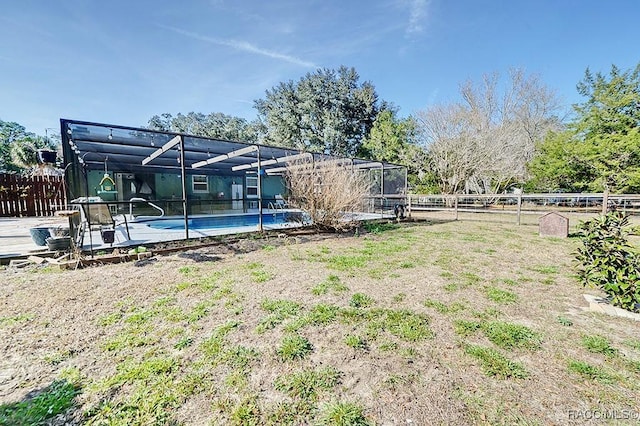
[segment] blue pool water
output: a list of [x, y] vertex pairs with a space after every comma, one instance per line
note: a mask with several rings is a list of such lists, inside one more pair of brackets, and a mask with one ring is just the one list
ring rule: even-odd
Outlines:
[[[257, 226], [259, 222], [259, 214], [240, 214], [238, 215], [200, 216], [188, 219], [189, 229], [197, 230], [210, 229], [228, 228], [248, 226]], [[184, 218], [180, 217], [164, 217], [158, 218], [140, 220], [135, 222], [143, 223], [154, 229], [179, 230], [184, 229]], [[290, 221], [290, 213], [286, 212], [279, 212], [277, 213], [262, 213], [263, 225], [283, 224]]]

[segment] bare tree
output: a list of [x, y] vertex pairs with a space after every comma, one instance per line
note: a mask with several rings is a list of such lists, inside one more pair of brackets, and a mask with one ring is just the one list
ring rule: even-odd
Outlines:
[[459, 89], [463, 101], [447, 105], [438, 105], [417, 114], [417, 120], [423, 143], [428, 152], [429, 165], [438, 178], [440, 188], [443, 193], [498, 193], [514, 183], [521, 182], [527, 179], [527, 163], [533, 158], [536, 143], [550, 130], [556, 130], [561, 126], [557, 113], [561, 110], [556, 95], [542, 83], [537, 76], [526, 76], [521, 70], [512, 70], [509, 83], [501, 92], [498, 74], [485, 75], [479, 85], [467, 80]]
[[329, 160], [307, 160], [292, 163], [287, 169], [286, 178], [287, 185], [292, 205], [302, 209], [309, 214], [314, 225], [319, 228], [333, 230], [345, 230], [354, 227], [355, 223], [346, 213], [356, 211], [362, 206], [370, 191], [370, 186], [364, 174], [353, 171], [351, 167], [343, 161]]

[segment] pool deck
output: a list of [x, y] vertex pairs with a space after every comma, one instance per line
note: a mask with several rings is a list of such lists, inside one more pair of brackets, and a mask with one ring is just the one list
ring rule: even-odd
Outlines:
[[30, 235], [30, 229], [36, 227], [68, 227], [68, 219], [61, 217], [55, 217], [37, 217], [15, 218], [0, 218], [0, 259], [42, 254], [48, 252], [47, 246], [37, 246]]
[[[0, 218], [0, 263], [8, 263], [11, 258], [22, 258], [32, 255], [52, 255], [47, 246], [38, 246], [31, 237], [30, 229], [36, 227], [69, 227], [68, 218], [52, 216], [49, 217]], [[129, 235], [127, 235], [126, 227], [123, 220], [119, 221], [116, 215], [115, 240], [113, 244], [103, 243], [99, 229], [85, 235], [83, 245], [83, 250], [107, 250], [122, 247], [135, 247], [147, 244], [185, 239], [185, 229], [172, 230], [151, 228], [140, 222], [128, 222], [129, 230]], [[238, 233], [249, 233], [258, 231], [258, 226], [252, 225], [203, 230], [193, 229], [189, 231], [189, 238], [194, 239]], [[262, 228], [266, 231], [292, 229], [299, 227], [299, 223], [286, 223], [269, 225], [265, 224]], [[383, 218], [390, 215], [370, 214], [357, 214], [358, 218], [362, 220]]]

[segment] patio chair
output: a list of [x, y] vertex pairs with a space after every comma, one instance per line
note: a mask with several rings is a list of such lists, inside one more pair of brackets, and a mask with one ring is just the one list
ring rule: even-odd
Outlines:
[[[100, 232], [103, 243], [112, 244], [115, 242], [115, 233], [118, 226], [122, 224], [115, 221], [108, 204], [102, 204], [102, 199], [98, 197], [82, 197], [71, 202], [79, 205], [81, 214], [80, 222], [78, 227], [77, 242], [77, 247], [82, 247], [85, 233], [97, 230]], [[126, 216], [124, 216], [124, 223], [126, 230], [126, 239], [130, 238]]]

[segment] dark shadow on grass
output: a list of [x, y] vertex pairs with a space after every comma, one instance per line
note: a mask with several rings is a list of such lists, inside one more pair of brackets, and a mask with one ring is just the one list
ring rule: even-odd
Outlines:
[[54, 380], [52, 383], [44, 388], [29, 392], [21, 401], [10, 403], [0, 404], [0, 425], [42, 425], [49, 424], [49, 421], [56, 417], [56, 424], [75, 424], [79, 419], [74, 420], [76, 404], [75, 397], [81, 393], [81, 387], [66, 380]]

